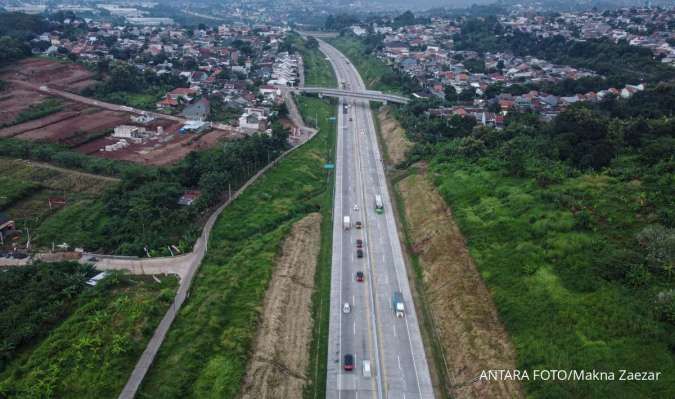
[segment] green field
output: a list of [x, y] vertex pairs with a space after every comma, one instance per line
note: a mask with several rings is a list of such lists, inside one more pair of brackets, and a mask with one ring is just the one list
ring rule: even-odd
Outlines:
[[316, 48], [308, 48], [305, 41], [298, 34], [290, 34], [290, 40], [294, 47], [302, 54], [305, 72], [305, 85], [309, 86], [332, 87], [337, 87], [337, 82], [332, 67], [323, 54]]
[[[518, 367], [524, 369], [566, 369], [612, 371], [623, 369], [634, 371], [661, 371], [663, 376], [656, 382], [568, 382], [525, 381], [527, 394], [539, 398], [634, 398], [675, 397], [675, 362], [672, 351], [673, 327], [658, 321], [653, 317], [655, 293], [673, 286], [668, 280], [652, 281], [653, 287], [642, 287], [636, 274], [634, 289], [597, 277], [598, 269], [606, 265], [615, 270], [620, 266], [622, 249], [631, 246], [630, 241], [645, 223], [640, 211], [640, 200], [644, 189], [638, 181], [629, 184], [603, 174], [583, 174], [545, 188], [540, 187], [534, 179], [508, 177], [485, 166], [438, 157], [431, 169], [435, 182], [454, 214], [468, 242], [470, 251], [492, 293], [495, 303], [517, 349]], [[592, 209], [590, 222], [577, 209]]]
[[332, 45], [343, 53], [353, 64], [359, 72], [365, 84], [367, 89], [378, 90], [389, 93], [397, 94], [401, 94], [401, 88], [396, 75], [392, 69], [372, 54], [366, 54], [364, 44], [357, 39], [345, 36], [341, 36], [326, 41]]
[[[99, 199], [104, 191], [116, 182], [58, 169], [52, 169], [36, 163], [28, 163], [23, 161], [0, 158], [0, 168], [4, 173], [0, 180], [0, 210], [16, 221], [19, 229], [30, 229], [34, 245], [50, 247], [52, 242], [61, 243], [77, 243], [88, 242], [94, 233], [91, 222], [98, 217], [101, 205]], [[66, 206], [55, 205], [50, 209], [49, 198], [66, 197]]]
[[[121, 390], [156, 326], [173, 299], [178, 284], [175, 277], [161, 277], [161, 284], [148, 277], [134, 277], [113, 273], [95, 287], [89, 287], [82, 283], [95, 272], [73, 263], [35, 265], [0, 273], [0, 284], [3, 288], [0, 298], [3, 307], [0, 312], [3, 330], [3, 355], [11, 355], [4, 358], [4, 371], [0, 370], [0, 397], [27, 398], [116, 398]], [[4, 352], [15, 343], [20, 343], [15, 352]]]
[[333, 129], [328, 120], [336, 108], [316, 98], [301, 99], [300, 107], [305, 113], [318, 114], [322, 127], [319, 134], [310, 142], [287, 157], [263, 176], [226, 209], [219, 218], [212, 233], [208, 252], [196, 277], [190, 296], [171, 329], [139, 393], [138, 398], [235, 397], [239, 391], [259, 321], [262, 303], [278, 251], [292, 224], [309, 213], [319, 211], [324, 212], [329, 203], [329, 177], [323, 168], [333, 141]]

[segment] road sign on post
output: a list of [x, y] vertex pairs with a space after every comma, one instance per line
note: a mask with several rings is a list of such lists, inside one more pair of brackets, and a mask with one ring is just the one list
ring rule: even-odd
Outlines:
[[334, 169], [335, 167], [335, 165], [331, 163], [327, 163], [325, 164], [324, 165], [324, 169]]

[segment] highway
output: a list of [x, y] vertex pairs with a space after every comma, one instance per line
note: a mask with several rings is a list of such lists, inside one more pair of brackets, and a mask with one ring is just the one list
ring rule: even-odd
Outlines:
[[[433, 390], [416, 314], [413, 303], [389, 193], [387, 187], [370, 107], [367, 100], [340, 98], [337, 122], [336, 176], [334, 214], [331, 295], [326, 397], [330, 399], [357, 398], [398, 399], [433, 398]], [[323, 41], [319, 41], [321, 50], [331, 62], [339, 82], [345, 82], [348, 90], [365, 91], [365, 86], [359, 74], [340, 52]], [[392, 305], [392, 294], [397, 291], [402, 292], [405, 304], [405, 317], [396, 319]], [[354, 356], [354, 371], [344, 371], [344, 357], [347, 353]], [[363, 240], [364, 258], [356, 257], [356, 239]], [[384, 213], [375, 212], [375, 195], [381, 195]], [[363, 360], [371, 362], [371, 376], [365, 376], [363, 370]], [[350, 216], [351, 226], [347, 231], [343, 225], [343, 216]], [[356, 271], [362, 271], [365, 276], [364, 282], [356, 282]], [[343, 313], [344, 303], [350, 303], [350, 313]], [[356, 229], [354, 225], [357, 220], [363, 223], [363, 229]], [[343, 105], [348, 105], [346, 114]]]

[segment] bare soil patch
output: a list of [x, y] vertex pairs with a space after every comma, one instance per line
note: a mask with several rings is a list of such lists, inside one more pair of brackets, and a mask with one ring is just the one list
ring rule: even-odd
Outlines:
[[405, 135], [405, 131], [391, 114], [391, 110], [387, 107], [383, 107], [381, 111], [376, 114], [380, 125], [380, 129], [382, 137], [385, 143], [390, 162], [394, 165], [399, 164], [405, 160], [407, 152], [413, 147], [413, 143], [409, 141]]
[[466, 246], [465, 241], [450, 211], [422, 168], [419, 174], [410, 175], [399, 182], [397, 188], [403, 200], [409, 236], [413, 252], [418, 258], [423, 275], [423, 293], [432, 316], [433, 332], [440, 342], [445, 363], [450, 380], [452, 396], [458, 398], [515, 398], [524, 396], [520, 384], [513, 381], [473, 381], [484, 369], [516, 369], [516, 356], [514, 347], [501, 322], [489, 291], [483, 281]]
[[12, 123], [21, 112], [29, 108], [29, 106], [39, 103], [46, 98], [46, 96], [35, 92], [17, 87], [16, 85], [11, 84], [0, 96], [0, 124]]
[[123, 112], [103, 111], [96, 109], [85, 110], [76, 118], [65, 119], [39, 128], [21, 133], [17, 138], [28, 140], [39, 140], [67, 144], [72, 137], [83, 134], [94, 133], [114, 128], [114, 127], [129, 121], [129, 116]]
[[3, 69], [0, 73], [0, 79], [7, 80], [21, 80], [30, 82], [34, 84], [44, 84], [56, 88], [69, 91], [78, 92], [82, 89], [93, 83], [93, 73], [89, 71], [83, 66], [78, 64], [66, 62], [61, 62], [44, 58], [27, 58]]
[[308, 368], [310, 343], [312, 336], [311, 300], [314, 287], [314, 276], [320, 245], [320, 230], [321, 214], [312, 213], [296, 223], [285, 241], [265, 297], [262, 324], [259, 330], [252, 359], [249, 364], [241, 395], [242, 399], [281, 398], [279, 399], [301, 398], [304, 386], [307, 380], [306, 372]]

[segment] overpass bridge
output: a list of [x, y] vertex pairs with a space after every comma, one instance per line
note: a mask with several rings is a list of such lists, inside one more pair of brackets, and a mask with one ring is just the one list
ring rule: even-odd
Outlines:
[[331, 88], [313, 87], [306, 86], [304, 87], [289, 87], [284, 89], [292, 92], [315, 93], [323, 96], [338, 97], [345, 97], [363, 99], [374, 101], [379, 101], [385, 103], [407, 104], [410, 100], [406, 97], [397, 95], [382, 93], [384, 92], [369, 90], [351, 90]]

